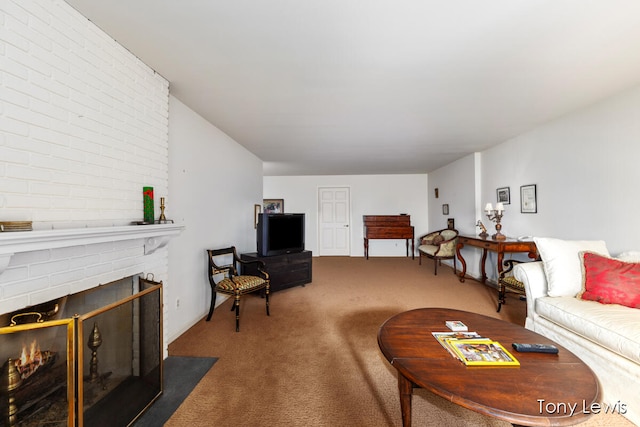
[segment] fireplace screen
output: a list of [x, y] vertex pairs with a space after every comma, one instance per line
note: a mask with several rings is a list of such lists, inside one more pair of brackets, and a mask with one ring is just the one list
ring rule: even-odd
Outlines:
[[3, 367], [0, 382], [0, 426], [100, 426], [129, 425], [159, 396], [162, 390], [162, 283], [137, 277], [130, 277], [80, 293], [74, 294], [18, 312], [0, 316], [0, 325], [9, 325], [0, 328], [0, 361]]

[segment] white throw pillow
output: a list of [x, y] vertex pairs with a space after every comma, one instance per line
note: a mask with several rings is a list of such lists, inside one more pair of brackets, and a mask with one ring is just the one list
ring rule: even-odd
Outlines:
[[582, 289], [582, 270], [581, 265], [580, 252], [584, 251], [593, 252], [605, 256], [610, 256], [604, 241], [570, 241], [551, 238], [541, 238], [535, 237], [534, 241], [544, 265], [545, 274], [548, 284], [548, 295], [554, 297], [568, 296], [575, 297]]
[[628, 251], [622, 253], [616, 257], [616, 259], [627, 262], [640, 262], [640, 251]]

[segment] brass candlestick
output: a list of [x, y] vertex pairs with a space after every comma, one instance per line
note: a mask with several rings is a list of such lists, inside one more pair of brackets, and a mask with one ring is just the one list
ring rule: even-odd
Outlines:
[[160, 204], [161, 214], [159, 218], [159, 222], [166, 221], [165, 212], [164, 214], [165, 206], [165, 199], [166, 198], [162, 197], [160, 199]]

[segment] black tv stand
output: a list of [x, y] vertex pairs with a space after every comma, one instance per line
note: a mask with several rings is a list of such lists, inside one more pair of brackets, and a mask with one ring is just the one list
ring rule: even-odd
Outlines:
[[[253, 261], [257, 259], [265, 263], [266, 270], [269, 274], [270, 278], [270, 290], [273, 292], [296, 286], [304, 285], [312, 282], [312, 252], [306, 250], [301, 252], [263, 257], [254, 252], [241, 254], [241, 259], [247, 261]], [[254, 264], [244, 267], [243, 274], [257, 274], [257, 268]]]

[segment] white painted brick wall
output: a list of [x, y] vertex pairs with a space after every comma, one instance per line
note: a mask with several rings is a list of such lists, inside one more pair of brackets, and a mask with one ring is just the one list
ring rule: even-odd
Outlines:
[[[1, 0], [0, 5], [0, 221], [29, 220], [39, 229], [124, 225], [143, 218], [142, 186], [153, 186], [156, 198], [156, 218], [159, 214], [159, 197], [168, 195], [168, 82], [62, 0]], [[156, 280], [167, 280], [167, 249], [160, 249], [151, 255], [144, 255], [144, 243], [141, 238], [126, 241], [16, 254], [0, 278], [0, 313], [5, 313], [132, 275], [154, 272]]]
[[0, 220], [32, 220], [36, 229], [88, 226], [122, 225], [142, 218], [142, 186], [153, 186], [157, 198], [166, 195], [168, 187], [168, 82], [62, 0], [3, 0], [0, 7], [0, 140]]

